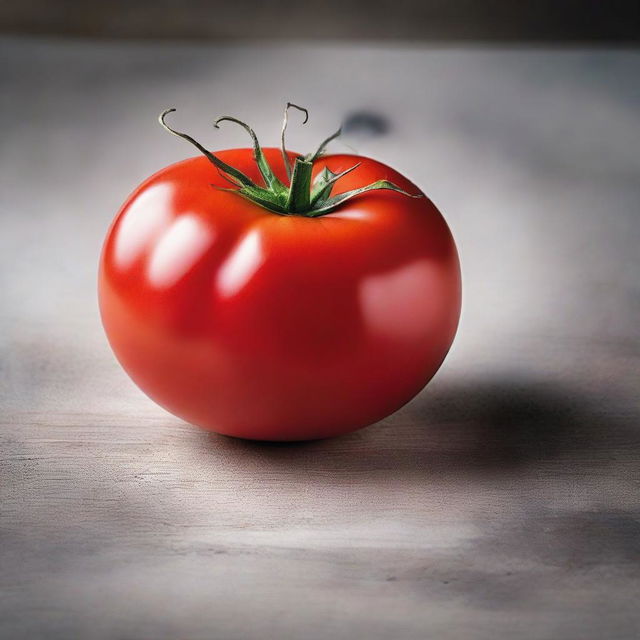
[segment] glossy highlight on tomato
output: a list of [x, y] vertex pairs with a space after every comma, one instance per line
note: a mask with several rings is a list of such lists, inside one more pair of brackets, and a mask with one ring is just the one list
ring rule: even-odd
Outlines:
[[[357, 196], [323, 216], [278, 215], [233, 192], [213, 189], [230, 185], [205, 157], [193, 157], [158, 171], [133, 192], [114, 220], [105, 241], [99, 267], [99, 303], [104, 328], [117, 359], [139, 387], [161, 406], [188, 422], [227, 435], [260, 440], [307, 440], [343, 434], [383, 419], [414, 397], [436, 372], [452, 344], [459, 318], [461, 298], [460, 270], [456, 248], [445, 220], [427, 197], [411, 198], [393, 191], [371, 191]], [[326, 167], [335, 174], [361, 163], [336, 184], [336, 195], [384, 178], [411, 194], [421, 193], [406, 178], [380, 162], [355, 155], [324, 155], [313, 162], [313, 177]], [[232, 149], [215, 154], [256, 182], [261, 179], [252, 149]], [[266, 148], [264, 156], [281, 182], [289, 180], [279, 149]]]

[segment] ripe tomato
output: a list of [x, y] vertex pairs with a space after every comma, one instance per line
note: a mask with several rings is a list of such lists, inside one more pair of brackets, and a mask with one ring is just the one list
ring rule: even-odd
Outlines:
[[[261, 440], [307, 440], [345, 433], [381, 420], [414, 397], [437, 371], [453, 341], [459, 317], [461, 298], [460, 270], [455, 245], [444, 219], [427, 197], [414, 198], [391, 190], [373, 190], [349, 199], [322, 216], [277, 214], [230, 190], [215, 190], [212, 186], [229, 187], [229, 181], [202, 156], [176, 163], [156, 173], [135, 190], [118, 213], [105, 240], [99, 271], [99, 301], [103, 324], [116, 357], [137, 385], [161, 406], [187, 421], [222, 434]], [[413, 195], [420, 193], [406, 178], [384, 164], [368, 158], [339, 154], [313, 158], [312, 177], [331, 176], [361, 164], [338, 180], [333, 197], [384, 179]], [[258, 184], [261, 178], [253, 148], [222, 151], [215, 156]], [[267, 148], [260, 152], [281, 184], [287, 185], [289, 172], [278, 149]], [[291, 162], [300, 156], [287, 153]]]

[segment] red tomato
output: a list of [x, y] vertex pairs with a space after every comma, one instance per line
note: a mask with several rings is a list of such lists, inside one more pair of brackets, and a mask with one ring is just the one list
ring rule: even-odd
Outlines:
[[[173, 164], [148, 179], [129, 197], [112, 224], [104, 244], [99, 273], [99, 303], [104, 326], [115, 355], [136, 384], [156, 402], [184, 420], [223, 434], [259, 440], [307, 440], [343, 434], [381, 420], [413, 398], [437, 371], [453, 341], [459, 317], [461, 298], [460, 270], [454, 241], [442, 216], [428, 198], [413, 199], [391, 191], [373, 191], [359, 195], [324, 216], [278, 215], [236, 194], [211, 188], [230, 186], [204, 156]], [[386, 178], [412, 194], [420, 193], [406, 178], [378, 161], [350, 155], [327, 155], [314, 161], [314, 176], [326, 166], [336, 174], [360, 162], [360, 167], [337, 182], [337, 194]], [[257, 182], [260, 178], [251, 149], [235, 149], [215, 154]], [[279, 149], [264, 149], [265, 157], [280, 180], [287, 181]]]

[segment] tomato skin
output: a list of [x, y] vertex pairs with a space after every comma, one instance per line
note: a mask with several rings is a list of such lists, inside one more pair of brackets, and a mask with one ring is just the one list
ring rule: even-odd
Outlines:
[[[195, 157], [165, 168], [145, 181], [123, 205], [106, 236], [99, 268], [99, 302], [103, 324], [116, 357], [137, 385], [162, 407], [189, 422], [226, 435], [262, 440], [308, 440], [346, 433], [382, 419], [413, 398], [437, 371], [452, 343], [458, 323], [461, 300], [460, 270], [455, 243], [443, 218], [428, 198], [413, 198], [384, 190], [360, 195], [333, 212], [318, 218], [276, 215], [235, 194], [212, 189], [211, 185], [229, 186], [204, 157]], [[374, 160], [350, 155], [328, 155], [315, 162], [314, 175], [325, 165], [337, 173], [361, 161], [360, 167], [337, 182], [336, 194], [387, 178], [411, 193], [419, 193], [415, 186], [394, 170]], [[260, 180], [250, 148], [219, 152], [218, 156], [256, 181]], [[279, 179], [286, 180], [278, 149], [263, 150]]]

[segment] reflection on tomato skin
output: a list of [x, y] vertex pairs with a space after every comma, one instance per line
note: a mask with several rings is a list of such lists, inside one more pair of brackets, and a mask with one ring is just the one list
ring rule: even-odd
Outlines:
[[[460, 272], [455, 245], [443, 217], [427, 198], [412, 199], [389, 191], [362, 195], [333, 213], [316, 219], [272, 214], [234, 194], [212, 190], [210, 183], [226, 186], [205, 158], [193, 158], [169, 167], [149, 179], [127, 200], [107, 234], [100, 263], [99, 298], [103, 323], [114, 352], [129, 375], [150, 397], [179, 417], [210, 430], [246, 438], [274, 440], [300, 440], [338, 435], [380, 420], [410, 400], [437, 371], [454, 338], [460, 311]], [[336, 173], [362, 161], [361, 167], [342, 179], [338, 193], [385, 178], [414, 193], [417, 189], [397, 172], [371, 159], [336, 154], [317, 161], [316, 172], [326, 165]], [[258, 180], [250, 150], [221, 151], [220, 157]], [[285, 176], [278, 150], [264, 150], [282, 180]]]
[[157, 289], [164, 289], [169, 288], [179, 282], [200, 259], [214, 241], [214, 233], [195, 216], [187, 213], [176, 218], [160, 237], [150, 255], [147, 272], [147, 278], [150, 286]]

